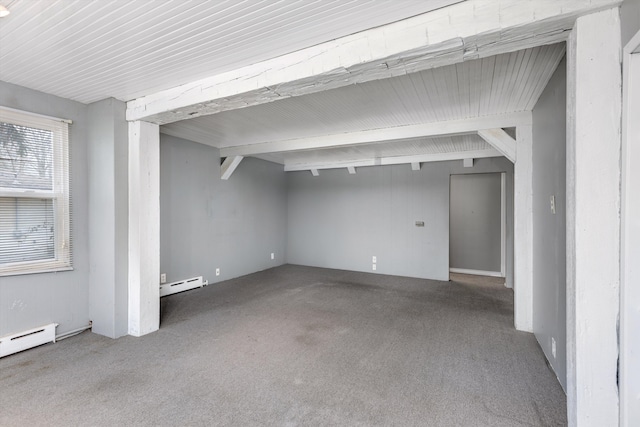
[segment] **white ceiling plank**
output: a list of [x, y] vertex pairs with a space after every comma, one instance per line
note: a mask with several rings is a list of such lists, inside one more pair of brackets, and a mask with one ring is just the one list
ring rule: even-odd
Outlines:
[[469, 0], [401, 21], [357, 33], [268, 60], [145, 96], [128, 103], [127, 120], [143, 120], [164, 124], [192, 117], [265, 103], [289, 97], [302, 95], [460, 62], [466, 59], [480, 58], [517, 50], [540, 44], [564, 41], [577, 16], [620, 4], [615, 0], [594, 0], [587, 2], [576, 0], [565, 0], [523, 3], [519, 0], [503, 0], [492, 2]]
[[[493, 111], [499, 114], [525, 110], [531, 99], [537, 99], [542, 89], [537, 87], [538, 78], [545, 82], [552, 76], [542, 59], [554, 62], [562, 58], [564, 48], [563, 43], [500, 55], [507, 63], [513, 63], [518, 72], [518, 78], [505, 74], [498, 77], [490, 73], [483, 74], [482, 63], [493, 64], [495, 58], [485, 58], [409, 75], [396, 77], [288, 99], [168, 124], [160, 128], [184, 131], [187, 139], [194, 133], [207, 136], [205, 143], [220, 148], [224, 147], [348, 132], [365, 129], [373, 129], [491, 115], [490, 108], [481, 106], [480, 100], [490, 96], [492, 87], [506, 86], [499, 92], [501, 97]], [[531, 52], [548, 51], [547, 55], [534, 61], [527, 60]], [[520, 77], [520, 71], [531, 70], [526, 76]], [[450, 79], [448, 75], [455, 75], [457, 79]], [[535, 91], [528, 90], [532, 86], [536, 87]]]
[[461, 160], [469, 157], [478, 158], [501, 157], [502, 153], [492, 148], [470, 152], [462, 152], [416, 155], [366, 159], [340, 162], [299, 164], [285, 165], [284, 172], [301, 171], [315, 171], [327, 169], [336, 169], [348, 167], [362, 167], [386, 165], [390, 165], [422, 163], [442, 161]]
[[515, 113], [466, 119], [395, 127], [360, 131], [280, 141], [276, 141], [231, 147], [221, 148], [220, 153], [222, 157], [233, 156], [243, 156], [297, 150], [307, 150], [343, 146], [349, 146], [368, 143], [412, 138], [474, 133], [479, 129], [514, 127], [531, 122], [531, 112], [519, 112]]
[[11, 15], [0, 24], [0, 65], [0, 80], [85, 103], [89, 103], [110, 97], [126, 101], [213, 75], [226, 72], [385, 24], [398, 21], [454, 3], [461, 0], [397, 0], [390, 2], [362, 0], [283, 1], [261, 0], [241, 1], [163, 0], [161, 8], [154, 0], [10, 0], [3, 3], [11, 9]]
[[512, 162], [515, 163], [517, 156], [517, 146], [516, 141], [501, 128], [494, 128], [492, 129], [482, 129], [478, 130], [478, 135], [484, 139], [489, 144], [494, 147]]
[[233, 156], [225, 158], [221, 166], [221, 180], [228, 180], [242, 160], [244, 158], [241, 156]]

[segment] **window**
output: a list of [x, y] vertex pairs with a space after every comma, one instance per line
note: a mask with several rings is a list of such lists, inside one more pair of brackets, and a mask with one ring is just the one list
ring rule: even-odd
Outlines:
[[71, 252], [68, 141], [68, 121], [28, 113], [0, 107], [0, 276], [71, 269]]

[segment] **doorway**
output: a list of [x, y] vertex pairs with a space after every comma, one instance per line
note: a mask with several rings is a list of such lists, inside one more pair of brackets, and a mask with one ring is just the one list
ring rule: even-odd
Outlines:
[[450, 219], [449, 223], [450, 231], [449, 255], [450, 273], [457, 273], [505, 278], [506, 273], [506, 173], [489, 173], [454, 175], [450, 175]]

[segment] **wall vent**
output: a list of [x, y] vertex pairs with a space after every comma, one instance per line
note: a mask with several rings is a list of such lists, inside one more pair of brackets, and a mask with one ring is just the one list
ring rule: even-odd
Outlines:
[[55, 330], [58, 325], [59, 324], [53, 323], [47, 325], [6, 336], [0, 338], [0, 357], [2, 357], [35, 347], [44, 344], [56, 341]]
[[160, 297], [162, 297], [173, 294], [193, 289], [202, 287], [208, 285], [208, 281], [203, 281], [203, 276], [197, 277], [160, 285]]

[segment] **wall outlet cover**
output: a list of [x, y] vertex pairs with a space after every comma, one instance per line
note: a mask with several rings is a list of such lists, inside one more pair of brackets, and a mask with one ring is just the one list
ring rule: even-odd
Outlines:
[[271, 260], [274, 260], [275, 258], [275, 254], [273, 253], [271, 253]]
[[552, 355], [555, 360], [556, 357], [556, 342], [554, 338], [552, 336], [551, 341], [551, 345]]
[[218, 276], [220, 275], [220, 268], [216, 268], [216, 273], [215, 271], [217, 277]]
[[162, 284], [166, 283], [166, 273], [162, 273], [160, 276], [160, 283]]
[[375, 271], [376, 271], [376, 264], [373, 264], [372, 266], [372, 270]]
[[376, 263], [377, 262], [377, 258], [376, 256], [372, 256], [372, 263]]

